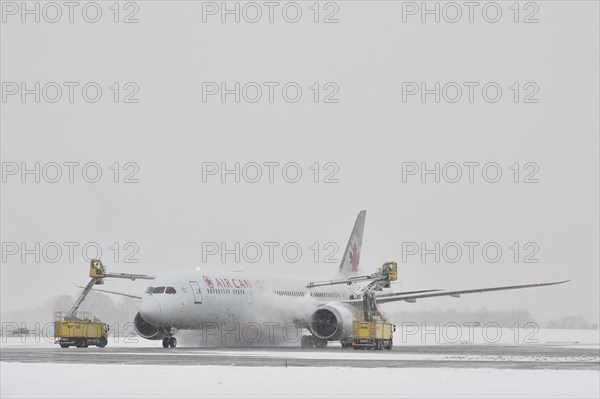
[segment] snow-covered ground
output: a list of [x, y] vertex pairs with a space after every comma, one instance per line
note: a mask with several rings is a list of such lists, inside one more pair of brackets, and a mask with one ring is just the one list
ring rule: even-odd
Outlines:
[[[596, 370], [551, 370], [472, 368], [396, 368], [298, 367], [267, 367], [172, 365], [77, 364], [0, 362], [0, 397], [80, 397], [83, 391], [95, 397], [296, 397], [574, 397], [600, 397], [600, 373]], [[381, 367], [388, 360], [454, 360], [470, 362], [487, 361], [510, 362], [550, 360], [528, 355], [525, 350], [522, 355], [499, 356], [469, 353], [461, 354], [343, 351], [309, 351], [292, 348], [284, 353], [286, 359], [320, 360], [325, 358], [351, 362], [362, 359], [381, 361]], [[598, 348], [598, 330], [538, 330], [534, 337], [539, 345], [548, 345]], [[176, 352], [178, 356], [219, 356], [228, 358], [259, 357], [281, 357], [281, 351], [237, 349], [216, 350], [196, 348]], [[150, 341], [133, 337], [121, 338], [111, 340], [108, 347], [120, 347], [119, 356], [126, 356], [129, 348], [137, 356], [167, 356], [171, 351], [141, 352], [134, 348], [161, 347], [160, 341]], [[395, 335], [395, 346], [433, 344], [450, 344], [443, 339], [447, 332], [429, 330], [410, 334], [398, 330]], [[18, 337], [2, 337], [2, 348], [58, 348], [50, 339], [32, 336], [22, 339]], [[497, 344], [514, 344], [537, 345], [520, 339], [531, 331], [502, 329], [500, 339], [491, 341]], [[458, 341], [457, 346], [490, 343], [491, 331], [474, 328], [471, 339]], [[598, 356], [551, 356], [553, 362], [598, 362]], [[111, 356], [100, 350], [95, 356]]]
[[449, 325], [427, 326], [412, 324], [398, 327], [394, 335], [394, 342], [395, 346], [402, 345], [466, 344], [503, 344], [507, 345], [516, 344], [534, 345], [539, 344], [554, 344], [563, 346], [572, 345], [598, 348], [600, 344], [600, 331], [589, 329], [538, 329], [533, 327], [529, 328], [497, 328], [493, 325], [474, 327], [467, 325]]
[[[454, 344], [458, 345], [479, 344], [498, 344], [511, 345], [515, 344], [536, 345], [534, 344], [570, 346], [596, 348], [600, 347], [600, 330], [540, 329], [515, 329], [505, 328], [497, 329], [491, 325], [485, 328], [477, 327], [462, 326], [458, 329], [454, 326], [430, 326], [410, 325], [403, 329], [399, 325], [394, 335], [394, 343], [396, 347], [406, 345], [417, 345]], [[53, 336], [31, 335], [33, 336], [4, 336], [0, 338], [0, 347], [56, 347]], [[109, 347], [162, 347], [161, 341], [150, 341], [137, 336], [128, 337], [109, 337]], [[300, 347], [299, 342], [284, 343], [287, 346]], [[179, 340], [179, 347], [187, 346], [184, 340]], [[332, 347], [340, 343], [329, 342]], [[207, 346], [200, 343], [196, 347]]]
[[331, 398], [344, 397], [596, 397], [600, 395], [599, 373], [595, 371], [519, 370], [478, 369], [404, 368], [272, 367], [191, 366], [115, 365], [30, 364], [0, 362], [1, 389], [0, 394], [1, 398], [24, 397], [141, 397], [145, 398], [166, 397], [323, 397]]

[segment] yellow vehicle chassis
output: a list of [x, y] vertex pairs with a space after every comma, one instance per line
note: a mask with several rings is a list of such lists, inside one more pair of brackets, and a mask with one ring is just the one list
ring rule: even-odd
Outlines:
[[366, 322], [357, 321], [353, 322], [352, 345], [354, 349], [375, 349], [379, 350], [384, 348], [390, 350], [393, 345], [393, 325], [385, 321], [376, 321]]
[[58, 314], [54, 324], [54, 330], [55, 342], [65, 349], [70, 346], [85, 347], [91, 345], [95, 345], [99, 347], [104, 347], [108, 342], [108, 325], [98, 320], [93, 320], [81, 318], [69, 318], [65, 319]]

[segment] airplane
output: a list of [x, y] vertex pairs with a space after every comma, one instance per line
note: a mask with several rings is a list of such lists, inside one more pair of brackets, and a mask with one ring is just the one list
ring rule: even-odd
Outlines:
[[[340, 279], [322, 283], [312, 283], [304, 276], [292, 276], [233, 271], [208, 272], [201, 271], [169, 273], [157, 276], [141, 296], [100, 289], [93, 290], [140, 299], [139, 310], [134, 319], [134, 329], [142, 337], [149, 340], [161, 340], [164, 348], [174, 348], [177, 344], [176, 333], [181, 330], [205, 330], [229, 323], [252, 325], [256, 328], [271, 327], [281, 319], [311, 334], [301, 336], [301, 347], [325, 348], [329, 341], [347, 342], [352, 333], [352, 323], [359, 317], [364, 304], [363, 299], [358, 293], [365, 288], [365, 282], [373, 279], [375, 275], [359, 276], [359, 264], [366, 214], [364, 210], [359, 212], [338, 269]], [[565, 283], [566, 281], [451, 291], [435, 289], [401, 292], [383, 293], [380, 284], [374, 293], [374, 305], [398, 301], [413, 302], [421, 299], [445, 296], [456, 297], [466, 294], [548, 286]], [[222, 339], [222, 344], [227, 345], [227, 341]], [[391, 287], [388, 283], [382, 287]]]

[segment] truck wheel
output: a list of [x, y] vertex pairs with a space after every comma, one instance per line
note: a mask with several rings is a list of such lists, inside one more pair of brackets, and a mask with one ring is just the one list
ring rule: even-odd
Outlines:
[[177, 341], [175, 337], [171, 337], [170, 340], [169, 345], [171, 348], [175, 348], [177, 345]]
[[67, 344], [60, 344], [61, 348], [67, 348], [70, 346]]
[[101, 338], [97, 346], [101, 348], [104, 348], [107, 344], [107, 340], [103, 338]]
[[169, 338], [163, 338], [162, 343], [163, 348], [168, 348], [170, 343], [169, 340], [170, 342]]

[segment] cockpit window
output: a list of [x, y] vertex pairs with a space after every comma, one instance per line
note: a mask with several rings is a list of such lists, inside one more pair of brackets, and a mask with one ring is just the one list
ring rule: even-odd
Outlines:
[[145, 292], [145, 294], [151, 294], [153, 291], [154, 287], [148, 287]]
[[162, 287], [158, 287], [154, 288], [153, 293], [154, 294], [160, 294], [164, 293], [165, 289], [165, 288], [163, 285]]
[[166, 287], [165, 293], [168, 294], [175, 294], [176, 292], [176, 290], [172, 287]]

